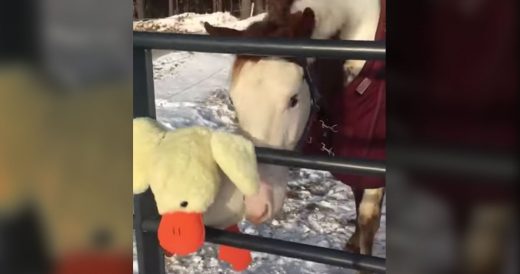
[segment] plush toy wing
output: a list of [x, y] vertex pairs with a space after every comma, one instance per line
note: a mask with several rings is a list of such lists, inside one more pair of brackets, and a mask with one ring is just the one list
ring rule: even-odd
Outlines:
[[257, 193], [259, 188], [259, 180], [256, 157], [253, 144], [248, 140], [241, 136], [224, 132], [213, 132], [211, 139], [211, 148], [214, 159], [223, 171], [243, 194], [247, 196], [253, 195]]
[[146, 191], [149, 186], [148, 178], [149, 178], [148, 174], [150, 166], [151, 158], [154, 149], [160, 142], [160, 141], [166, 133], [165, 129], [157, 122], [150, 118], [135, 118], [133, 121], [133, 193], [138, 194]]

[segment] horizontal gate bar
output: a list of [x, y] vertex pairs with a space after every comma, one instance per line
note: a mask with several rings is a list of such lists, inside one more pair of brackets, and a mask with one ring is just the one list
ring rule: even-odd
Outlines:
[[157, 49], [167, 49], [183, 51], [191, 51], [215, 53], [222, 53], [252, 55], [262, 55], [292, 57], [317, 57], [322, 58], [371, 60], [376, 59], [381, 60], [385, 59], [386, 50], [384, 41], [362, 41], [328, 40], [294, 39], [268, 38], [260, 38], [220, 37], [216, 39], [207, 35], [182, 34], [168, 33], [140, 32], [133, 31], [133, 43], [134, 47]]
[[[361, 255], [333, 249], [268, 238], [251, 235], [234, 233], [208, 227], [206, 227], [206, 241], [217, 244], [222, 244], [254, 251], [294, 258], [358, 270], [362, 270], [380, 273], [385, 273], [386, 269], [386, 259], [372, 256]], [[156, 232], [158, 227], [158, 220], [145, 220], [142, 225], [143, 231]]]
[[439, 146], [412, 144], [390, 144], [387, 145], [387, 155], [391, 157], [388, 159], [396, 169], [412, 171], [418, 173], [428, 173], [432, 174], [437, 173], [450, 177], [456, 176], [466, 179], [460, 181], [461, 183], [488, 182], [498, 186], [496, 187], [516, 184], [518, 176], [518, 160], [515, 155], [509, 152], [499, 151], [486, 151], [481, 148], [465, 147], [467, 148], [457, 147]]
[[257, 147], [255, 148], [258, 161], [262, 163], [304, 168], [352, 174], [356, 175], [373, 176], [384, 177], [386, 172], [386, 167], [384, 163], [379, 161], [369, 161], [354, 159], [349, 159], [341, 157], [313, 156], [304, 155], [297, 152]]

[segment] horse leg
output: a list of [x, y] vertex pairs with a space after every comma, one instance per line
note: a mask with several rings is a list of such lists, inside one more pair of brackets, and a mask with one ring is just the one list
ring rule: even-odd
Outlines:
[[[379, 229], [383, 196], [384, 196], [384, 188], [378, 188], [376, 189], [366, 189], [360, 193], [362, 193], [362, 197], [357, 210], [357, 220], [356, 231], [349, 241], [347, 247], [352, 244], [358, 244], [358, 253], [365, 255], [372, 255], [372, 250], [374, 238], [377, 231]], [[360, 274], [364, 274], [369, 272], [361, 271]]]
[[355, 201], [356, 217], [355, 226], [355, 230], [354, 232], [348, 241], [345, 247], [345, 250], [348, 251], [355, 253], [359, 253], [360, 251], [360, 245], [359, 236], [360, 232], [359, 223], [357, 219], [359, 215], [359, 208], [361, 201], [363, 197], [364, 190], [362, 189], [352, 189], [354, 195]]
[[364, 255], [372, 255], [372, 251], [373, 241], [376, 233], [379, 228], [381, 215], [382, 202], [384, 194], [384, 188], [379, 188], [375, 189], [365, 189], [363, 195], [359, 208], [358, 213], [359, 239], [360, 249], [360, 253]]
[[510, 227], [514, 226], [514, 213], [509, 205], [481, 205], [473, 209], [471, 213], [470, 218], [465, 237], [463, 239], [463, 251], [462, 266], [464, 273], [479, 274], [500, 273], [504, 271], [509, 240], [508, 239], [512, 232]]

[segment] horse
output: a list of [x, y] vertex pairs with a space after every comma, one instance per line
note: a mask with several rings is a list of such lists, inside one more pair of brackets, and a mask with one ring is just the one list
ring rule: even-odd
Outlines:
[[[370, 141], [360, 144], [353, 141], [347, 142], [351, 147], [332, 152], [325, 145], [331, 143], [341, 144], [345, 140], [360, 137], [352, 133], [352, 125], [346, 124], [353, 119], [360, 116], [356, 109], [368, 110], [369, 118], [361, 116], [361, 120], [376, 120], [382, 127], [377, 134], [384, 144], [384, 107], [374, 110], [374, 100], [366, 98], [376, 98], [379, 105], [384, 104], [384, 80], [372, 79], [380, 82], [376, 91], [371, 91], [367, 70], [372, 73], [379, 65], [361, 60], [325, 60], [309, 58], [303, 59], [237, 55], [232, 67], [229, 94], [236, 111], [239, 127], [243, 134], [254, 142], [255, 146], [287, 150], [294, 150], [301, 146], [305, 153], [310, 151], [325, 152], [339, 156], [357, 156], [375, 159], [384, 159], [384, 148], [372, 149], [374, 142]], [[380, 33], [386, 2], [378, 0], [280, 0], [269, 2], [267, 14], [264, 20], [252, 23], [246, 30], [217, 27], [205, 22], [204, 27], [209, 35], [217, 37], [260, 37], [359, 40], [374, 40]], [[384, 179], [333, 175], [344, 183], [351, 186], [355, 195], [357, 219], [355, 232], [348, 241], [344, 249], [371, 256], [374, 236], [378, 229], [381, 215], [381, 206], [384, 195]], [[260, 186], [259, 194], [245, 198], [246, 219], [255, 224], [267, 222], [280, 212], [285, 198], [288, 180], [288, 167], [259, 164]], [[343, 93], [350, 89], [356, 90], [361, 99], [354, 100], [359, 106], [348, 106], [354, 115], [348, 119], [332, 117], [329, 114], [344, 115], [342, 108], [326, 113], [333, 108], [334, 102], [344, 103], [347, 98]], [[320, 113], [314, 113], [312, 90], [319, 90], [323, 98]], [[337, 136], [314, 142], [310, 141], [314, 135], [324, 136], [323, 129], [330, 129]], [[327, 116], [343, 128], [339, 129], [332, 125], [327, 125], [324, 121]], [[360, 93], [359, 86], [364, 86], [364, 90]], [[315, 87], [310, 83], [311, 74]], [[373, 127], [370, 132], [374, 135]]]

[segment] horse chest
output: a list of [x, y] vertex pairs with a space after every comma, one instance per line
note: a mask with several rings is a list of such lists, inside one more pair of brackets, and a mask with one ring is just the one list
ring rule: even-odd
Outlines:
[[[314, 117], [304, 149], [304, 153], [374, 160], [385, 160], [386, 112], [385, 80], [379, 78], [376, 73], [367, 73], [366, 69], [359, 75], [339, 93], [324, 98], [327, 109]], [[370, 188], [384, 186], [384, 178], [369, 178], [339, 174], [333, 174], [339, 179], [350, 186], [354, 184], [358, 188]], [[370, 62], [366, 65], [374, 67]]]

